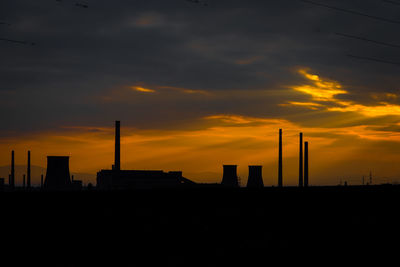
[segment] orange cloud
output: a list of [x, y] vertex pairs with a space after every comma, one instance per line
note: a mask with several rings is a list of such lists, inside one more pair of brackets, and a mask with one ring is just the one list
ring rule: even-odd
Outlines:
[[207, 91], [203, 90], [199, 90], [183, 88], [170, 86], [159, 86], [160, 89], [167, 89], [176, 91], [188, 94], [197, 94], [210, 95], [211, 93]]
[[[305, 69], [300, 69], [298, 72], [312, 84], [309, 84], [291, 87], [293, 90], [298, 91], [311, 96], [311, 100], [321, 102], [329, 102], [331, 103], [303, 102], [288, 101], [288, 103], [282, 104], [288, 106], [302, 106], [317, 110], [317, 107], [323, 107], [325, 110], [333, 112], [354, 112], [366, 117], [377, 117], [393, 115], [396, 116], [400, 116], [400, 105], [391, 104], [384, 102], [379, 102], [379, 105], [369, 106], [357, 103], [353, 101], [344, 101], [336, 98], [336, 95], [345, 94], [349, 94], [347, 90], [341, 89], [342, 85], [335, 81], [327, 81], [317, 75], [308, 73]], [[389, 93], [385, 93], [386, 98], [391, 99], [395, 99], [397, 95]]]
[[156, 92], [155, 90], [141, 87], [139, 86], [133, 86], [129, 88], [133, 89], [131, 90], [136, 90], [136, 91], [148, 93], [152, 93]]
[[308, 108], [313, 110], [317, 110], [319, 107], [323, 107], [323, 105], [317, 103], [309, 102], [303, 102], [289, 101], [285, 104], [280, 104], [280, 106], [300, 106]]
[[317, 75], [309, 74], [305, 69], [300, 69], [299, 72], [301, 74], [307, 79], [313, 83], [312, 85], [308, 85], [294, 86], [293, 89], [300, 92], [311, 95], [313, 100], [320, 101], [335, 101], [335, 96], [341, 94], [347, 94], [348, 92], [340, 88], [343, 88], [339, 83], [335, 82], [327, 81], [323, 80]]

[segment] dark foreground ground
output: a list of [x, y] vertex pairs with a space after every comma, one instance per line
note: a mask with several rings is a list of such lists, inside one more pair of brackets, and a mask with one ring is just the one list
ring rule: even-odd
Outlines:
[[241, 189], [231, 190], [213, 188], [123, 192], [30, 192], [0, 193], [1, 209], [1, 262], [8, 262], [4, 266], [149, 266], [227, 266], [233, 265], [252, 266], [279, 266], [284, 263], [305, 264], [316, 263], [321, 266], [333, 263], [342, 265], [350, 261], [355, 264], [376, 262], [378, 266], [398, 264], [400, 257], [400, 186], [377, 186], [360, 188], [347, 187], [311, 188], [300, 190], [296, 188], [252, 190]]

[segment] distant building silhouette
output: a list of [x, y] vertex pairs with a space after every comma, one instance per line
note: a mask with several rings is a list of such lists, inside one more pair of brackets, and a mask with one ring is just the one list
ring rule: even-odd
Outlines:
[[165, 188], [172, 188], [177, 187], [184, 182], [181, 172], [168, 172], [149, 170], [122, 170], [118, 171], [112, 170], [102, 170], [97, 173], [97, 185], [99, 189], [108, 190], [142, 189]]
[[279, 129], [279, 148], [278, 165], [278, 187], [283, 187], [283, 175], [282, 171], [283, 166], [282, 161], [282, 129]]
[[102, 170], [97, 173], [97, 188], [101, 190], [120, 190], [166, 188], [171, 188], [178, 187], [184, 184], [195, 184], [195, 183], [183, 177], [181, 171], [168, 172], [164, 172], [160, 170], [121, 170], [120, 165], [120, 121], [115, 121], [115, 158], [113, 168], [110, 170]]
[[264, 186], [262, 176], [262, 166], [249, 166], [249, 173], [247, 185], [248, 188], [263, 188]]
[[3, 191], [5, 186], [5, 178], [0, 178], [0, 191]]
[[44, 187], [44, 176], [42, 173], [41, 178], [41, 185], [40, 186], [42, 190]]
[[83, 182], [80, 180], [73, 180], [72, 182], [71, 189], [77, 191], [78, 191], [82, 190], [83, 186]]
[[71, 175], [71, 181], [72, 189], [77, 191], [82, 190], [83, 186], [83, 182], [80, 180], [75, 180], [74, 175]]
[[71, 184], [69, 166], [69, 156], [47, 156], [47, 170], [45, 179], [44, 184], [44, 189], [59, 190], [66, 190], [71, 188]]
[[223, 165], [223, 174], [222, 183], [220, 183], [224, 186], [231, 187], [239, 187], [237, 172], [237, 165]]
[[300, 133], [299, 137], [300, 137], [299, 157], [299, 187], [303, 187], [303, 133]]

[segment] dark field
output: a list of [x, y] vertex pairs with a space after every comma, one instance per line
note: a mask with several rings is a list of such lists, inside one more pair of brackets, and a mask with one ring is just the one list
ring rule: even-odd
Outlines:
[[328, 262], [341, 264], [346, 260], [358, 263], [379, 260], [379, 267], [389, 260], [396, 260], [399, 252], [399, 218], [400, 186], [367, 186], [363, 187], [319, 187], [302, 189], [294, 188], [266, 188], [262, 190], [207, 188], [171, 190], [116, 192], [5, 192], [0, 194], [2, 209], [1, 228], [3, 232], [1, 239], [3, 257], [9, 264], [3, 266], [41, 265], [56, 266], [159, 266], [227, 266], [231, 265], [254, 266], [275, 266], [276, 262], [285, 263], [315, 263], [325, 266]]

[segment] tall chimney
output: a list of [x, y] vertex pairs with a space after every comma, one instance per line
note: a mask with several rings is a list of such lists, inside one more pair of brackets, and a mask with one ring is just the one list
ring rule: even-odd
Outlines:
[[118, 171], [120, 170], [120, 121], [116, 121], [115, 124], [115, 159], [114, 168], [117, 172]]
[[9, 183], [9, 186], [12, 188], [14, 188], [15, 184], [15, 165], [14, 154], [14, 150], [12, 151], [11, 166], [11, 175]]
[[300, 140], [299, 157], [299, 187], [303, 187], [303, 133], [300, 133]]
[[31, 154], [29, 150], [28, 152], [28, 158], [27, 173], [27, 188], [30, 188], [31, 186]]
[[282, 129], [279, 129], [279, 158], [278, 175], [278, 187], [282, 187], [283, 186], [282, 169]]
[[264, 186], [262, 176], [262, 166], [249, 166], [249, 173], [247, 185], [248, 188], [263, 188]]
[[309, 173], [309, 169], [308, 152], [308, 142], [305, 142], [304, 153], [304, 186], [307, 187], [308, 187], [309, 177], [308, 178]]

